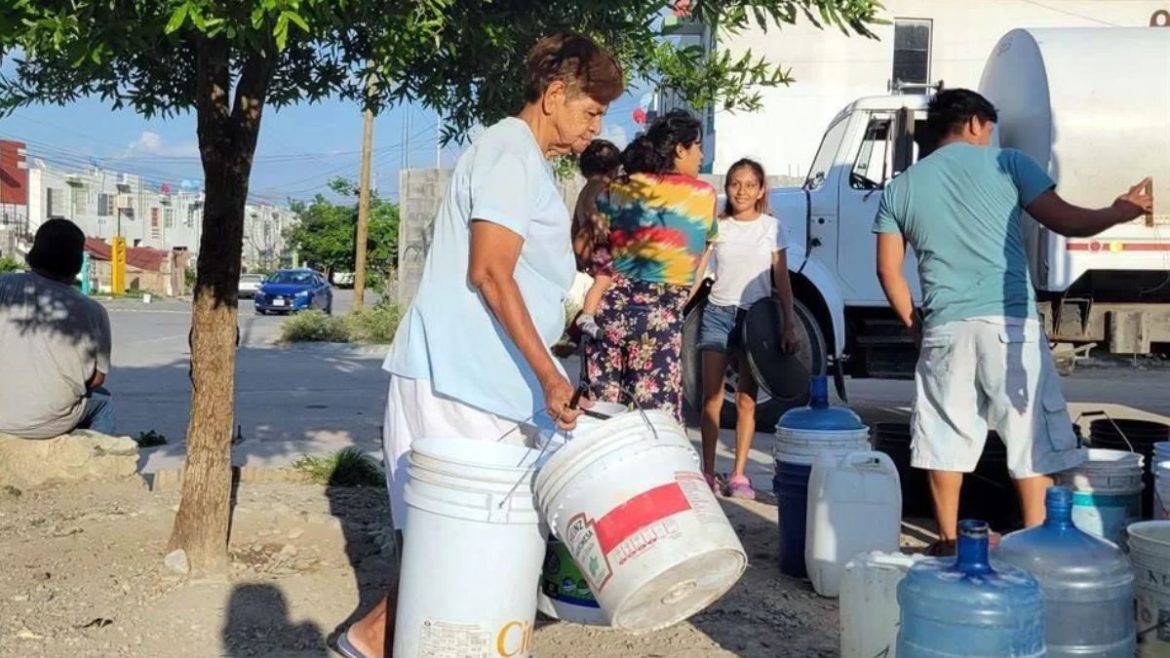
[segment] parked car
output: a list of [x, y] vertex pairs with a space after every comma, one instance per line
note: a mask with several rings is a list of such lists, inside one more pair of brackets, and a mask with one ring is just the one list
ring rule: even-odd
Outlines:
[[275, 272], [264, 282], [254, 295], [254, 305], [257, 314], [286, 313], [315, 309], [331, 314], [333, 297], [330, 285], [324, 275], [309, 269], [288, 269]]
[[264, 277], [259, 274], [243, 274], [240, 278], [238, 286], [238, 295], [240, 299], [250, 299], [254, 298], [255, 294], [264, 282]]

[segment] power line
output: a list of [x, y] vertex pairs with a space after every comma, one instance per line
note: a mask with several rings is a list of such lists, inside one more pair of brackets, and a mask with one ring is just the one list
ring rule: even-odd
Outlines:
[[1062, 14], [1106, 26], [1121, 27], [1121, 25], [1097, 18], [1078, 13], [1073, 11], [1044, 4], [1036, 0], [1023, 0], [1027, 3], [1046, 10]]

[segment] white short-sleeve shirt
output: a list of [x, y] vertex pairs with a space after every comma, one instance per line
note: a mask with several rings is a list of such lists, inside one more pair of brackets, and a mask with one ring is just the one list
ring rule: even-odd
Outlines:
[[787, 248], [784, 227], [775, 216], [763, 214], [754, 220], [743, 221], [728, 217], [719, 220], [718, 235], [713, 244], [713, 262], [711, 266], [716, 276], [708, 298], [713, 305], [747, 308], [756, 302], [770, 296], [772, 288], [772, 260], [775, 253]]
[[519, 234], [525, 240], [513, 275], [526, 306], [546, 346], [551, 346], [564, 333], [564, 301], [576, 274], [570, 237], [570, 214], [556, 186], [555, 175], [526, 122], [509, 117], [488, 128], [458, 159], [446, 194], [435, 220], [433, 237], [415, 300], [401, 323], [383, 368], [398, 377], [431, 380], [435, 392], [504, 418], [526, 422], [544, 408], [543, 393], [533, 371], [468, 279], [471, 221], [489, 221]]

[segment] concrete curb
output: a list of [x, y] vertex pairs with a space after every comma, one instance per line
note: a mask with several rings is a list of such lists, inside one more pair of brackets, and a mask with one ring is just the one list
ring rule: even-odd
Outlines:
[[[232, 466], [232, 480], [234, 484], [299, 484], [303, 485], [316, 484], [310, 475], [296, 469], [285, 467], [269, 467], [263, 466], [249, 467]], [[156, 493], [177, 491], [181, 488], [183, 468], [161, 470], [154, 473], [141, 474], [150, 491]]]
[[269, 349], [279, 349], [294, 352], [325, 354], [345, 354], [367, 356], [377, 356], [384, 357], [389, 351], [390, 344], [368, 344], [350, 343], [316, 342], [281, 343], [277, 342], [264, 346]]

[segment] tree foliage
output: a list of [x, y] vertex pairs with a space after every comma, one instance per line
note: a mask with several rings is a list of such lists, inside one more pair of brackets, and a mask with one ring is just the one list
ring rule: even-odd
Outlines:
[[[200, 41], [215, 40], [227, 47], [231, 71], [246, 74], [248, 61], [264, 60], [270, 68], [266, 102], [277, 107], [339, 95], [377, 110], [404, 101], [419, 101], [444, 113], [444, 137], [459, 138], [477, 122], [489, 123], [517, 110], [522, 94], [518, 75], [525, 51], [540, 36], [566, 28], [594, 36], [614, 50], [632, 78], [675, 89], [695, 105], [717, 102], [727, 109], [758, 109], [760, 88], [785, 84], [792, 78], [782, 62], [769, 62], [748, 52], [735, 59], [727, 52], [708, 58], [699, 47], [680, 47], [662, 37], [662, 17], [674, 11], [677, 0], [628, 0], [600, 2], [573, 0], [423, 0], [401, 1], [345, 0], [10, 0], [0, 12], [0, 48], [16, 50], [16, 76], [0, 81], [0, 108], [8, 109], [35, 102], [66, 103], [84, 96], [99, 96], [117, 107], [128, 106], [146, 116], [168, 116], [194, 108], [198, 68], [195, 64]], [[775, 30], [801, 19], [849, 33], [872, 36], [868, 26], [880, 21], [877, 0], [694, 0], [681, 3], [693, 18], [726, 38], [751, 26]], [[368, 73], [380, 81], [375, 92], [368, 95], [364, 82]]]
[[[286, 237], [296, 249], [301, 259], [317, 268], [335, 272], [353, 272], [355, 264], [355, 239], [357, 219], [356, 187], [344, 179], [334, 179], [329, 186], [336, 194], [353, 199], [350, 203], [341, 204], [332, 202], [323, 195], [318, 195], [310, 202], [293, 201], [292, 208], [299, 216], [299, 222], [290, 229]], [[369, 268], [374, 280], [384, 280], [396, 267], [399, 219], [398, 206], [373, 194], [371, 195], [367, 245]]]

